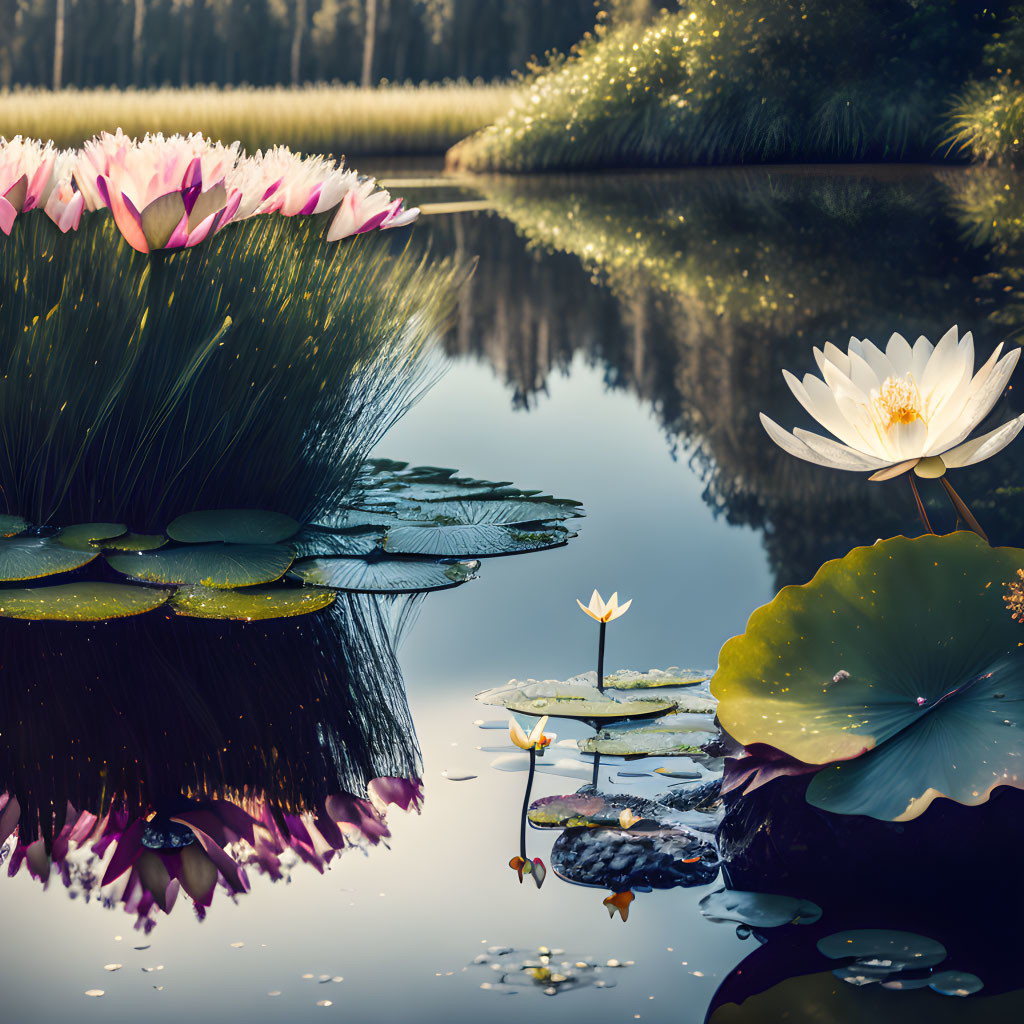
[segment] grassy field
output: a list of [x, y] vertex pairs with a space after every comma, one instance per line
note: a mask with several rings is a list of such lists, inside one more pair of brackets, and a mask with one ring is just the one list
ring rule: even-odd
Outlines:
[[61, 146], [76, 146], [100, 131], [120, 127], [130, 135], [197, 131], [226, 142], [239, 140], [250, 151], [282, 143], [300, 151], [348, 155], [409, 155], [442, 153], [452, 144], [506, 113], [512, 101], [511, 85], [455, 82], [435, 85], [390, 85], [369, 89], [345, 85], [315, 85], [296, 88], [203, 87], [144, 90], [0, 90], [0, 134], [9, 137], [16, 134], [53, 140]]

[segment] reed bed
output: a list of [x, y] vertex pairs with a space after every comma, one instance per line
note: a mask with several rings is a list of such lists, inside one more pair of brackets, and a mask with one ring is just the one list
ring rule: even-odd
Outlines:
[[438, 155], [459, 140], [497, 119], [510, 108], [513, 88], [507, 84], [458, 81], [439, 84], [391, 84], [369, 89], [349, 85], [327, 84], [272, 88], [199, 86], [191, 88], [62, 90], [20, 89], [0, 92], [0, 135], [18, 135], [49, 139], [62, 146], [77, 146], [100, 131], [122, 128], [129, 135], [143, 136], [146, 132], [198, 132], [227, 143], [239, 140], [249, 152], [283, 143], [298, 151], [347, 155]]

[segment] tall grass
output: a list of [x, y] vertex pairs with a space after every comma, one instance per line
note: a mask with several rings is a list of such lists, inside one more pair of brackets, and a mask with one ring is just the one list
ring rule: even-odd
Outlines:
[[457, 273], [452, 264], [392, 249], [395, 239], [365, 236], [333, 246], [322, 241], [325, 218], [260, 217], [231, 227], [197, 248], [148, 258], [129, 249], [105, 212], [85, 217], [78, 233], [61, 236], [45, 216], [22, 216], [0, 251], [0, 480], [7, 509], [36, 523], [125, 521], [134, 529], [161, 529], [175, 515], [193, 508], [262, 506], [308, 521], [338, 508], [370, 448], [417, 397], [434, 370], [430, 349], [453, 312]]
[[780, 161], [921, 159], [933, 157], [947, 98], [980, 58], [984, 38], [966, 6], [921, 4], [906, 0], [844, 0], [831, 4], [800, 4], [787, 0], [680, 0], [680, 8], [665, 13], [651, 25], [620, 24], [606, 30], [602, 25], [565, 60], [556, 59], [535, 72], [500, 121], [459, 144], [449, 153], [450, 166], [480, 171], [539, 171], [557, 169]]
[[239, 140], [249, 152], [281, 143], [303, 152], [387, 155], [439, 154], [462, 138], [498, 118], [508, 107], [512, 92], [509, 85], [462, 81], [442, 84], [388, 85], [367, 89], [349, 85], [312, 85], [295, 88], [207, 87], [130, 90], [107, 89], [50, 91], [39, 89], [0, 90], [0, 136], [19, 134], [53, 140], [61, 146], [76, 146], [102, 130], [121, 128], [130, 135], [199, 131], [224, 142]]

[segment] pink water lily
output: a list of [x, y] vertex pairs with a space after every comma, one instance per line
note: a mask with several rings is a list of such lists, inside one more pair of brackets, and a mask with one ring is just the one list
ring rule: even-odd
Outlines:
[[6, 235], [10, 234], [15, 218], [20, 214], [29, 212], [38, 205], [51, 178], [57, 153], [51, 141], [44, 144], [37, 140], [25, 140], [20, 135], [8, 140], [0, 136], [0, 230]]
[[317, 214], [332, 209], [340, 203], [347, 192], [358, 185], [358, 174], [327, 158], [318, 156], [303, 157], [284, 146], [277, 146], [240, 162], [235, 172], [235, 178], [245, 198], [237, 219], [255, 214], [276, 213], [288, 216]]
[[367, 179], [346, 193], [328, 229], [327, 241], [336, 241], [355, 234], [365, 233], [376, 228], [391, 228], [407, 225], [418, 217], [420, 209], [403, 210], [403, 200], [392, 200], [389, 192], [383, 189], [377, 190], [374, 179]]

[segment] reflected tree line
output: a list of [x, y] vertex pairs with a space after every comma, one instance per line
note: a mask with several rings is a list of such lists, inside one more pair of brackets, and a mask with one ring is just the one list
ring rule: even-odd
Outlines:
[[[982, 169], [819, 172], [796, 169], [693, 172], [644, 178], [493, 181], [483, 186], [498, 215], [455, 218], [444, 244], [482, 255], [469, 298], [447, 343], [450, 354], [489, 360], [522, 409], [542, 401], [549, 376], [566, 372], [577, 355], [602, 369], [609, 387], [631, 390], [655, 409], [674, 457], [685, 458], [704, 477], [706, 501], [730, 522], [762, 530], [778, 585], [809, 579], [823, 561], [880, 536], [919, 532], [913, 498], [904, 480], [870, 485], [861, 475], [825, 470], [792, 459], [770, 443], [757, 419], [761, 410], [783, 423], [814, 427], [781, 379], [784, 367], [800, 376], [815, 369], [811, 348], [830, 340], [844, 346], [851, 334], [884, 344], [893, 331], [937, 340], [954, 323], [974, 333], [980, 363], [1000, 340], [1013, 344], [1024, 323], [1024, 212], [1011, 177]], [[958, 471], [957, 482], [996, 544], [1024, 542], [1021, 463], [1012, 457]], [[994, 423], [1021, 409], [1013, 388], [992, 413]], [[940, 533], [956, 525], [936, 493], [934, 526]]]

